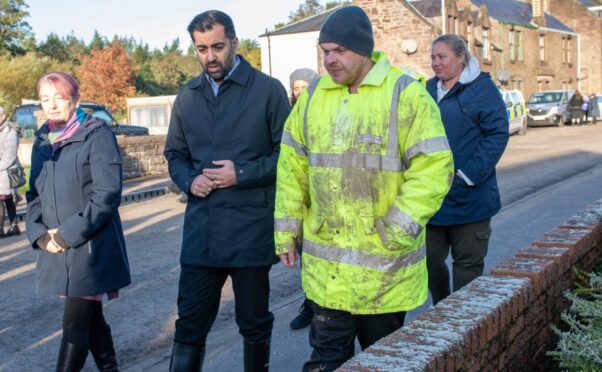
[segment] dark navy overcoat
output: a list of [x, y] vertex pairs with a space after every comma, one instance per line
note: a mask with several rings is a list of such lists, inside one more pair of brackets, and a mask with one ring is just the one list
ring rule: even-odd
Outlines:
[[[483, 72], [468, 84], [456, 83], [438, 104], [454, 160], [455, 171], [459, 169], [475, 184], [470, 186], [456, 174], [451, 188], [440, 209], [428, 223], [435, 225], [451, 225], [471, 223], [490, 218], [498, 212], [501, 206], [495, 168], [504, 151], [508, 141], [509, 125], [505, 106], [499, 91], [488, 73]], [[437, 102], [437, 86], [438, 78], [434, 77], [427, 82], [427, 90]]]
[[[184, 220], [181, 260], [182, 264], [193, 264], [217, 267], [249, 267], [270, 265], [275, 262], [274, 240], [273, 236], [276, 169], [283, 127], [290, 110], [286, 92], [281, 83], [251, 67], [241, 56], [240, 64], [232, 73], [231, 78], [221, 84], [216, 98], [204, 73], [183, 86], [174, 102], [164, 153], [169, 165], [169, 170], [172, 180], [189, 195]], [[205, 198], [196, 197], [189, 193], [191, 182], [206, 168], [213, 168], [214, 160], [230, 160], [234, 162], [236, 175], [236, 186], [227, 188], [215, 189]]]
[[125, 243], [118, 208], [121, 202], [122, 182], [122, 168], [120, 152], [114, 135], [104, 122], [86, 115], [79, 129], [53, 153], [48, 138], [49, 127], [45, 123], [37, 133], [33, 147], [29, 190], [27, 194], [28, 208], [26, 225], [28, 238], [34, 248], [39, 248], [35, 242], [49, 230], [58, 228], [60, 233], [70, 248], [63, 253], [55, 254], [40, 250], [37, 265], [37, 288], [39, 293], [72, 296], [84, 296], [104, 293], [125, 287], [131, 282]]

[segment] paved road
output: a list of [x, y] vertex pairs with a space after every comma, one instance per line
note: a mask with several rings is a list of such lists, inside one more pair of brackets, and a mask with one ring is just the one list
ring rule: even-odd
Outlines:
[[[595, 127], [537, 128], [523, 137], [513, 136], [498, 168], [504, 208], [494, 219], [491, 247], [486, 263], [487, 269], [509, 256], [570, 216], [579, 209], [602, 196], [602, 124]], [[106, 316], [112, 326], [121, 364], [126, 371], [167, 371], [173, 325], [176, 315], [175, 303], [177, 292], [179, 246], [184, 205], [176, 202], [176, 196], [170, 195], [143, 202], [126, 205], [121, 208], [134, 284], [122, 291], [119, 299], [105, 304]], [[22, 236], [0, 239], [0, 371], [45, 371], [53, 368], [60, 338], [62, 299], [35, 295], [35, 255]], [[293, 332], [288, 329], [288, 323], [294, 316], [302, 298], [297, 272], [275, 264], [271, 272], [272, 286], [271, 308], [276, 317], [272, 353], [272, 371], [299, 370], [310, 351], [307, 342], [307, 330]], [[204, 371], [242, 371], [242, 344], [233, 320], [233, 307], [231, 289], [225, 286], [220, 312], [209, 338], [208, 352]], [[90, 357], [85, 370], [94, 371]], [[427, 305], [410, 314], [410, 319], [424, 309]]]

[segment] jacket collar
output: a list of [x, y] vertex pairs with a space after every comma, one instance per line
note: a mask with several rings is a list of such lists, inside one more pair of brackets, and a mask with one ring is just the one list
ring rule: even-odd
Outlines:
[[[249, 63], [240, 55], [238, 55], [240, 62], [239, 66], [234, 70], [228, 81], [231, 81], [237, 84], [242, 86], [246, 86], [252, 73], [253, 69]], [[189, 85], [191, 89], [205, 89], [205, 85], [206, 86], [211, 89], [210, 83], [207, 80], [206, 73], [204, 72], [191, 81], [190, 85]]]
[[[364, 86], [368, 85], [373, 86], [381, 86], [385, 80], [390, 70], [391, 65], [384, 53], [379, 51], [373, 51], [371, 59], [375, 64], [364, 78], [360, 85], [360, 86]], [[320, 87], [324, 89], [334, 89], [346, 87], [346, 85], [335, 83], [327, 73]]]
[[[103, 121], [92, 116], [88, 114], [86, 114], [85, 118], [76, 132], [68, 139], [63, 143], [65, 144], [84, 141], [90, 133], [103, 125], [107, 125]], [[39, 137], [42, 142], [48, 141], [48, 134], [50, 130], [47, 122], [45, 122], [38, 131], [35, 132], [36, 137]]]

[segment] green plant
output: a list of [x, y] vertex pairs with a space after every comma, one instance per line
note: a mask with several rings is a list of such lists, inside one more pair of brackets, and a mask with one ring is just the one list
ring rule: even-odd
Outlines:
[[555, 350], [547, 353], [559, 362], [560, 367], [569, 371], [602, 371], [602, 276], [600, 272], [585, 273], [580, 270], [575, 270], [579, 279], [576, 290], [565, 292], [565, 297], [572, 303], [569, 312], [562, 314], [561, 318], [568, 327], [567, 331], [563, 331], [552, 325], [553, 330], [560, 338]]

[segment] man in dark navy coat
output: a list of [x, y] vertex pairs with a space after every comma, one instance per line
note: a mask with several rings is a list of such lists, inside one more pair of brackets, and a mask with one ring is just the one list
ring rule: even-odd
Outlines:
[[269, 269], [275, 261], [273, 232], [276, 168], [283, 126], [290, 110], [285, 89], [278, 81], [254, 69], [243, 57], [236, 54], [238, 43], [232, 21], [228, 15], [219, 11], [207, 11], [196, 16], [188, 27], [204, 73], [182, 87], [174, 104], [164, 152], [172, 179], [188, 196], [183, 235], [178, 303], [178, 313], [170, 371], [200, 371], [204, 357], [206, 337], [218, 313], [221, 290], [228, 276], [232, 279], [235, 301], [236, 321], [244, 341], [244, 371], [268, 371], [273, 316], [268, 307], [269, 291]]

